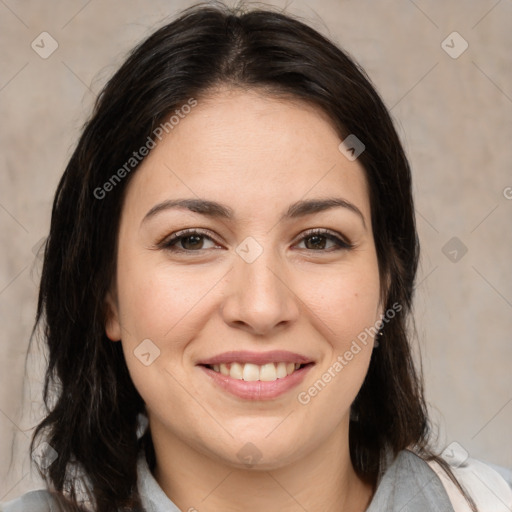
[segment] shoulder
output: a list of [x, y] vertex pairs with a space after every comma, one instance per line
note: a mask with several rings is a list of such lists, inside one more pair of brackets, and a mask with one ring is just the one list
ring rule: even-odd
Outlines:
[[18, 498], [8, 502], [0, 503], [0, 512], [65, 512], [53, 495], [48, 490], [35, 490], [27, 493]]
[[[488, 464], [482, 461], [465, 456], [463, 452], [455, 453], [451, 450], [449, 456], [444, 453], [443, 459], [449, 464], [454, 476], [475, 502], [479, 512], [509, 512], [512, 508], [512, 471]], [[455, 512], [470, 512], [469, 505], [455, 485], [438, 463], [434, 461], [427, 462], [440, 479], [453, 505]]]

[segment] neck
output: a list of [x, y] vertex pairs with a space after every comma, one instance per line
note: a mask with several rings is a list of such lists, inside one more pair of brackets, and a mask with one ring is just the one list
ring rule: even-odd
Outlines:
[[310, 512], [332, 512], [337, 511], [364, 512], [370, 503], [374, 487], [358, 478], [351, 463], [348, 445], [348, 425], [333, 432], [332, 436], [314, 451], [285, 466], [268, 469], [239, 469], [219, 459], [200, 453], [190, 446], [160, 430], [159, 425], [154, 423], [151, 427], [156, 456], [155, 477], [161, 488], [180, 510], [202, 512], [233, 512], [241, 510], [248, 512], [296, 512], [306, 510]]

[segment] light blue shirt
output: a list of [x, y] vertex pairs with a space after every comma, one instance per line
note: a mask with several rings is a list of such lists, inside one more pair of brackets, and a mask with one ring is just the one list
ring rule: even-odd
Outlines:
[[[379, 480], [376, 492], [366, 512], [422, 512], [426, 511], [443, 512], [454, 512], [450, 500], [440, 479], [426, 462], [410, 451], [404, 449], [392, 462]], [[141, 457], [138, 462], [137, 470], [138, 474], [138, 488], [142, 503], [146, 512], [183, 512], [165, 494], [151, 473], [146, 462], [145, 458]], [[0, 505], [0, 512], [65, 512], [57, 503], [50, 493], [44, 490], [30, 492], [17, 499]]]

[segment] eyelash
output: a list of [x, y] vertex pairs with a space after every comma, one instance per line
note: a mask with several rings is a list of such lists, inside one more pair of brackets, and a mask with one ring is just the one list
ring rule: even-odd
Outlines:
[[[215, 243], [215, 240], [206, 232], [200, 229], [187, 229], [175, 233], [158, 244], [158, 247], [175, 253], [200, 253], [206, 249], [193, 250], [178, 248], [175, 247], [178, 242], [190, 236], [197, 235], [208, 239]], [[353, 248], [353, 244], [343, 239], [343, 238], [328, 230], [319, 228], [315, 228], [305, 232], [300, 239], [298, 243], [314, 236], [323, 236], [335, 244], [338, 247], [334, 249], [322, 249], [318, 250], [312, 249], [300, 249], [316, 253], [321, 252], [331, 252], [341, 250], [349, 250]]]

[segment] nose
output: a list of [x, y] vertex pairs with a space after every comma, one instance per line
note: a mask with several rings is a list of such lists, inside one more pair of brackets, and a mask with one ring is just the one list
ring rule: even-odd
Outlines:
[[286, 270], [277, 257], [273, 257], [270, 251], [265, 251], [252, 263], [245, 262], [242, 258], [238, 258], [233, 269], [229, 274], [226, 296], [222, 308], [222, 315], [225, 322], [232, 327], [239, 328], [260, 336], [271, 334], [273, 330], [280, 329], [295, 322], [299, 317], [299, 299], [294, 291]]

